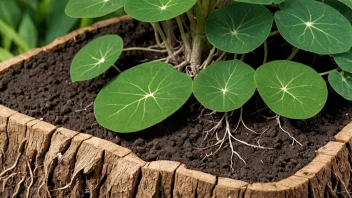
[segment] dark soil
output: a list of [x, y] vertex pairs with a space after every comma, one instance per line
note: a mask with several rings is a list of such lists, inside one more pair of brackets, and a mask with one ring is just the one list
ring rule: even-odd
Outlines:
[[[292, 145], [292, 141], [287, 134], [280, 130], [275, 119], [266, 119], [275, 115], [268, 109], [257, 112], [265, 106], [257, 94], [244, 106], [244, 120], [248, 127], [259, 132], [267, 130], [262, 136], [256, 135], [241, 126], [234, 136], [240, 139], [256, 145], [258, 140], [262, 146], [274, 147], [271, 151], [251, 148], [234, 142], [236, 151], [247, 161], [246, 165], [235, 156], [233, 170], [230, 166], [231, 152], [227, 142], [216, 155], [204, 159], [204, 155], [216, 150], [216, 146], [206, 150], [196, 149], [214, 143], [215, 137], [209, 137], [207, 141], [203, 142], [204, 132], [213, 127], [221, 114], [205, 115], [197, 119], [201, 111], [200, 105], [192, 98], [179, 111], [163, 122], [149, 129], [137, 133], [124, 135], [111, 132], [99, 126], [95, 119], [91, 105], [100, 89], [113, 77], [117, 75], [115, 71], [111, 70], [96, 79], [84, 82], [72, 83], [69, 74], [69, 67], [75, 53], [90, 40], [99, 36], [112, 33], [121, 35], [124, 39], [126, 46], [147, 46], [153, 43], [153, 31], [148, 24], [133, 22], [101, 29], [94, 33], [88, 33], [83, 37], [62, 45], [53, 50], [37, 55], [32, 59], [19, 65], [0, 77], [0, 103], [20, 112], [54, 124], [109, 140], [118, 144], [129, 148], [145, 161], [160, 160], [172, 160], [186, 163], [189, 167], [219, 176], [224, 176], [251, 182], [260, 182], [277, 181], [291, 175], [312, 160], [316, 154], [316, 150], [324, 145], [351, 120], [352, 105], [331, 91], [328, 102], [320, 114], [311, 119], [302, 121], [296, 120], [281, 119], [283, 128], [295, 136], [304, 146]], [[316, 57], [309, 53], [299, 52], [295, 60], [312, 66], [320, 72], [335, 68], [329, 57]], [[162, 58], [165, 54], [158, 54], [138, 52], [124, 53], [116, 65], [122, 70], [141, 63], [137, 60]], [[268, 42], [270, 48], [282, 46], [278, 51], [270, 51], [269, 60], [287, 58], [292, 48], [279, 37], [273, 37]], [[248, 55], [245, 61], [255, 67], [261, 65], [263, 48], [259, 48], [255, 53]], [[234, 129], [237, 122], [239, 112], [235, 112], [231, 119]], [[218, 134], [224, 134], [223, 128]]]

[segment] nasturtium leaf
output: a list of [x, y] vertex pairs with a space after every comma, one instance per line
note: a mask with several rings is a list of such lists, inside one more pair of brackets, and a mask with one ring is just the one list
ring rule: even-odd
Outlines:
[[65, 12], [68, 16], [76, 18], [94, 18], [103, 16], [115, 11], [124, 6], [126, 0], [69, 0], [69, 1], [66, 7]]
[[210, 66], [205, 69], [199, 73], [195, 79], [193, 86], [193, 91], [195, 96], [200, 103], [207, 108], [215, 111], [222, 112], [226, 112], [234, 110], [240, 107], [248, 101], [252, 97], [254, 93], [256, 88], [254, 80], [254, 74], [255, 70], [253, 68], [239, 60], [233, 60], [231, 61], [223, 61]]
[[338, 54], [334, 54], [334, 59], [337, 65], [343, 70], [348, 72], [352, 72], [352, 49], [349, 51], [344, 53]]
[[348, 51], [352, 45], [352, 28], [350, 22], [339, 12], [335, 9], [319, 1], [305, 0], [287, 0], [280, 5], [281, 10], [275, 13], [275, 21], [280, 32], [284, 39], [294, 46], [301, 49], [319, 54], [329, 54], [342, 53]]
[[251, 4], [269, 4], [273, 3], [273, 0], [236, 0], [236, 2], [253, 3]]
[[147, 0], [149, 1], [143, 0], [127, 0], [125, 6], [125, 10], [127, 14], [136, 19], [140, 21], [147, 22], [155, 22], [167, 20], [175, 17], [187, 11], [194, 6], [197, 0]]
[[160, 62], [149, 62], [134, 67], [125, 71], [103, 88], [98, 95], [95, 101], [94, 107], [94, 111], [97, 121], [104, 127], [116, 132], [126, 133], [140, 131], [156, 124], [162, 121], [178, 110], [188, 99], [192, 92], [192, 79], [187, 75], [178, 71], [168, 64]]
[[257, 88], [262, 98], [269, 108], [277, 114], [293, 119], [306, 119], [314, 116], [321, 111], [326, 102], [328, 93], [326, 84], [323, 78], [314, 70], [310, 67], [299, 63], [281, 60], [279, 61], [274, 61], [263, 65], [256, 70], [255, 77]]
[[252, 3], [253, 4], [271, 4], [273, 3], [278, 4], [284, 1], [285, 0], [236, 0], [236, 2]]
[[329, 73], [328, 80], [330, 84], [337, 93], [346, 99], [352, 101], [352, 74], [348, 72], [342, 71], [343, 72], [333, 71]]
[[229, 5], [224, 8], [213, 11], [209, 16], [206, 23], [206, 35], [210, 43], [212, 43], [217, 48], [227, 52], [244, 54], [252, 51], [261, 45], [266, 39], [270, 33], [273, 21], [272, 13], [262, 5], [242, 3], [235, 3]]
[[75, 82], [76, 81], [82, 81], [91, 79], [96, 77], [103, 73], [107, 70], [116, 62], [120, 55], [122, 51], [123, 45], [123, 41], [120, 36], [114, 35], [107, 35], [98, 38], [89, 43], [80, 50], [75, 56], [73, 60], [70, 68], [70, 72], [71, 80]]
[[352, 9], [352, 1], [350, 0], [337, 0], [343, 3]]
[[324, 2], [324, 3], [329, 5], [337, 10], [343, 15], [350, 21], [351, 24], [352, 22], [352, 9], [348, 7], [348, 6], [344, 4], [339, 1], [333, 0], [319, 0], [323, 2]]

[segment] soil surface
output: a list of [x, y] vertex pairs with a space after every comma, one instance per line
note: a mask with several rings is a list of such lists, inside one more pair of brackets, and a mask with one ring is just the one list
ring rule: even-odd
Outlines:
[[[252, 143], [274, 148], [271, 150], [256, 149], [234, 142], [234, 148], [245, 160], [246, 164], [234, 156], [233, 170], [230, 166], [231, 152], [228, 142], [224, 143], [223, 147], [214, 155], [209, 157], [205, 155], [214, 152], [217, 148], [200, 149], [215, 143], [215, 136], [210, 136], [204, 141], [204, 132], [212, 128], [221, 117], [221, 114], [212, 114], [208, 111], [204, 111], [204, 115], [199, 118], [202, 108], [194, 98], [190, 98], [186, 105], [162, 123], [141, 132], [130, 134], [119, 134], [111, 132], [99, 126], [94, 117], [92, 105], [99, 90], [112, 78], [118, 74], [113, 69], [95, 79], [85, 82], [71, 83], [69, 72], [70, 64], [75, 53], [90, 40], [99, 36], [107, 34], [118, 34], [123, 37], [127, 47], [138, 46], [148, 46], [153, 44], [154, 34], [151, 28], [148, 24], [134, 22], [115, 25], [101, 29], [94, 33], [89, 33], [73, 42], [63, 44], [52, 50], [38, 55], [32, 59], [19, 65], [0, 77], [0, 104], [45, 121], [77, 131], [90, 134], [129, 148], [145, 161], [162, 160], [170, 160], [177, 161], [187, 164], [190, 168], [220, 176], [228, 177], [250, 182], [261, 182], [278, 181], [291, 175], [308, 163], [314, 158], [316, 150], [324, 145], [351, 120], [352, 105], [336, 94], [330, 89], [329, 99], [323, 111], [312, 119], [300, 121], [281, 118], [282, 127], [304, 145], [292, 144], [292, 139], [280, 129], [273, 113], [267, 109], [257, 93], [244, 107], [244, 121], [247, 126], [259, 133], [266, 131], [261, 136], [246, 130], [241, 124], [237, 131], [233, 131], [236, 138]], [[294, 60], [313, 66], [319, 72], [327, 71], [335, 67], [328, 56], [321, 57], [308, 53], [299, 52]], [[116, 65], [122, 70], [141, 63], [139, 60], [163, 58], [166, 54], [161, 54], [138, 52], [123, 53]], [[291, 48], [279, 35], [268, 40], [269, 48], [282, 47], [277, 51], [270, 51], [268, 60], [281, 59], [286, 59], [291, 52]], [[260, 65], [263, 58], [262, 46], [253, 53], [246, 56], [245, 62], [256, 68]], [[232, 129], [236, 128], [239, 110], [231, 117]], [[218, 131], [221, 138], [224, 133], [223, 128]]]

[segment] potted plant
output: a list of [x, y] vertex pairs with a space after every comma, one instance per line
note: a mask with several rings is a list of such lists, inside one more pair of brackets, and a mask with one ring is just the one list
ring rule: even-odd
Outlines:
[[[292, 0], [284, 1], [264, 0], [260, 1], [240, 0], [235, 3], [208, 0], [198, 1], [117, 1], [113, 2], [105, 1], [92, 3], [72, 0], [67, 4], [66, 13], [72, 17], [97, 17], [108, 13], [123, 6], [128, 15], [142, 22], [150, 22], [157, 33], [156, 41], [161, 38], [162, 42], [148, 48], [131, 48], [123, 49], [123, 41], [118, 35], [109, 35], [96, 39], [83, 48], [75, 57], [71, 65], [70, 74], [73, 81], [89, 80], [103, 73], [115, 63], [122, 51], [132, 50], [159, 51], [153, 48], [163, 48], [168, 54], [164, 62], [154, 61], [139, 65], [123, 72], [100, 91], [94, 103], [94, 113], [100, 125], [115, 132], [126, 133], [136, 132], [157, 124], [179, 109], [188, 99], [192, 93], [205, 108], [218, 112], [224, 112], [224, 116], [208, 133], [215, 132], [222, 124], [226, 125], [226, 133], [221, 137], [216, 136], [218, 140], [214, 145], [221, 147], [226, 140], [232, 148], [232, 141], [236, 141], [255, 148], [268, 149], [272, 148], [249, 144], [233, 136], [234, 130], [230, 129], [229, 118], [235, 110], [240, 109], [239, 124], [246, 126], [242, 117], [242, 107], [253, 95], [257, 90], [267, 106], [275, 113], [280, 128], [296, 143], [302, 146], [290, 133], [281, 127], [280, 116], [292, 119], [308, 119], [320, 112], [326, 103], [328, 95], [327, 85], [323, 77], [328, 74], [328, 80], [333, 89], [347, 100], [351, 100], [349, 59], [352, 42], [350, 21], [344, 16], [351, 12], [349, 3], [330, 1], [325, 2]], [[291, 61], [299, 50], [315, 53], [321, 55], [331, 55], [340, 67], [320, 74], [307, 65]], [[267, 63], [268, 47], [266, 42], [267, 38], [280, 34], [286, 41], [293, 46], [291, 55], [285, 60], [277, 60]], [[246, 54], [251, 52], [264, 44], [263, 65], [255, 70], [243, 61]], [[181, 41], [177, 44], [174, 39], [178, 39], [175, 34], [173, 21], [176, 21]], [[245, 163], [237, 151], [233, 150], [231, 160], [236, 155]], [[233, 54], [234, 61], [223, 55], [228, 53]], [[214, 53], [222, 54], [218, 57], [214, 56]], [[237, 59], [238, 55], [242, 55], [241, 60]]]
[[[160, 186], [165, 189], [152, 191], [170, 195], [172, 188], [174, 196], [244, 196], [279, 196], [289, 196], [288, 192], [297, 192], [318, 197], [327, 191], [331, 194], [342, 193], [345, 197], [350, 174], [345, 165], [349, 163], [346, 145], [350, 139], [350, 130], [344, 130], [336, 136], [337, 140], [320, 149], [316, 158], [314, 153], [310, 153], [315, 147], [304, 137], [283, 126], [290, 120], [303, 120], [296, 123], [309, 123], [324, 107], [329, 97], [351, 99], [350, 49], [352, 45], [351, 5], [348, 1], [282, 0], [241, 0], [235, 1], [197, 0], [135, 0], [131, 1], [117, 0], [88, 1], [70, 0], [66, 8], [66, 14], [75, 18], [101, 17], [123, 7], [128, 15], [143, 24], [150, 23], [153, 42], [142, 42], [143, 46], [124, 47], [124, 37], [112, 34], [97, 37], [80, 49], [73, 59], [69, 72], [74, 86], [80, 83], [97, 88], [94, 83], [104, 79], [104, 86], [90, 105], [74, 112], [84, 112], [93, 105], [95, 118], [102, 127], [128, 138], [132, 137], [133, 143], [121, 143], [132, 147], [135, 152], [149, 162], [145, 165], [139, 161], [132, 180], [128, 185], [136, 187], [139, 169], [143, 166], [141, 180], [138, 185], [137, 196], [143, 197], [145, 188]], [[184, 165], [164, 163], [162, 169], [157, 162], [150, 162], [158, 157], [147, 158], [141, 154], [148, 148], [158, 150], [160, 145], [144, 146], [147, 142], [137, 136], [155, 130], [150, 128], [169, 119], [184, 106], [190, 107], [190, 101], [200, 104], [203, 110], [197, 111], [202, 128], [170, 140], [169, 144], [197, 146], [205, 163], [217, 161], [216, 157], [224, 155], [226, 159], [219, 169], [229, 171], [220, 175], [218, 171], [208, 171], [219, 164], [213, 164], [207, 169], [194, 164], [189, 167], [204, 170], [217, 176], [188, 170]], [[55, 185], [54, 191], [67, 190], [82, 171], [89, 176], [87, 183], [92, 196], [97, 196], [99, 188], [103, 188], [104, 175], [97, 164], [93, 172], [87, 170], [88, 165], [83, 167], [82, 157], [86, 151], [82, 149], [77, 158], [78, 164], [65, 185]], [[223, 177], [241, 178], [249, 160], [249, 165], [261, 163], [265, 166], [272, 164], [283, 172], [289, 169], [287, 175], [276, 173], [275, 178], [265, 171], [265, 181], [282, 181], [266, 184], [258, 183], [250, 184], [240, 181], [229, 180]], [[247, 124], [245, 115], [251, 114], [243, 106], [255, 99], [260, 102], [268, 114], [262, 117], [276, 127], [272, 129]], [[122, 54], [133, 53], [151, 53], [155, 58], [122, 70], [117, 61]], [[113, 170], [109, 169], [110, 150], [104, 145], [87, 140], [98, 150], [93, 152], [107, 152], [100, 158], [108, 171], [107, 178], [114, 181], [113, 174], [119, 175], [124, 170], [115, 165]], [[315, 64], [309, 65], [304, 61], [294, 61], [298, 53], [314, 62], [314, 55], [333, 63], [319, 69]], [[278, 160], [272, 157], [255, 159], [245, 156], [248, 151], [260, 153], [269, 152], [275, 156], [275, 150], [285, 150]], [[300, 171], [303, 165], [294, 160], [303, 156], [300, 151], [308, 148], [306, 160], [315, 160]], [[284, 136], [291, 146], [283, 144], [276, 138], [272, 144], [262, 143], [261, 138], [273, 138], [277, 136]], [[57, 123], [66, 122], [60, 118], [72, 111], [62, 106]], [[335, 125], [334, 132], [324, 136], [323, 145], [342, 128]], [[197, 145], [191, 145], [186, 135], [197, 135]], [[280, 56], [269, 56], [290, 49], [290, 53], [284, 59]], [[285, 47], [271, 43], [277, 38], [285, 43]], [[312, 182], [321, 177], [330, 178], [327, 182]], [[193, 151], [184, 155], [191, 160], [194, 156]], [[334, 189], [330, 179], [339, 181]], [[155, 170], [159, 174], [150, 182]], [[290, 156], [290, 149], [299, 151]], [[321, 130], [308, 136], [314, 138]], [[167, 183], [175, 172], [177, 176]], [[93, 176], [102, 174], [100, 180]], [[111, 191], [108, 181], [105, 187]], [[50, 109], [53, 105], [49, 104], [45, 108]], [[7, 75], [17, 75], [15, 71]], [[291, 174], [290, 178], [281, 180]], [[262, 111], [258, 108], [255, 113]]]

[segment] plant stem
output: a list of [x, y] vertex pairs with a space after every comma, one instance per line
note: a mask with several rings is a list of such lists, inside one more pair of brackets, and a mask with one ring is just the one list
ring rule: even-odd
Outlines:
[[222, 52], [221, 54], [215, 62], [216, 63], [223, 59], [226, 54], [226, 52]]
[[199, 67], [200, 66], [203, 49], [204, 44], [205, 26], [206, 19], [208, 15], [209, 10], [209, 0], [204, 0], [201, 4], [199, 0], [196, 2], [198, 2], [195, 8], [196, 8], [196, 12], [197, 20], [196, 28], [194, 32], [193, 39], [191, 59], [191, 68], [193, 73], [198, 73]]
[[293, 46], [292, 53], [290, 55], [287, 59], [287, 60], [291, 61], [295, 56], [298, 52], [300, 50], [298, 48], [294, 47]]
[[246, 54], [242, 54], [240, 60], [241, 61], [243, 62], [245, 58]]
[[238, 54], [234, 54], [234, 59], [235, 61], [238, 57]]
[[214, 9], [215, 7], [214, 8], [215, 4], [216, 6], [217, 0], [210, 0], [209, 7], [209, 9], [210, 11]]
[[116, 65], [112, 65], [113, 68], [119, 72], [117, 73], [122, 73], [122, 72]]
[[138, 47], [131, 47], [129, 48], [124, 48], [123, 51], [147, 51], [152, 52], [165, 53], [169, 51], [165, 50], [160, 50], [148, 48]]
[[318, 74], [321, 76], [327, 75], [333, 71], [337, 70], [335, 71], [338, 71], [342, 69], [340, 68], [337, 68], [324, 72]]
[[265, 40], [263, 44], [264, 46], [264, 54], [263, 63], [264, 65], [267, 61], [268, 53], [268, 48], [267, 43]]
[[188, 39], [185, 33], [181, 18], [178, 15], [176, 18], [177, 24], [179, 28], [182, 40], [185, 46], [185, 54], [190, 54], [191, 52], [191, 47]]
[[272, 31], [269, 35], [269, 37], [275, 36], [276, 35], [280, 33], [279, 30], [274, 30], [276, 31]]
[[168, 45], [169, 44], [171, 50], [175, 45], [175, 40], [176, 40], [173, 30], [173, 25], [171, 20], [167, 20], [162, 22], [161, 23], [162, 27], [164, 31], [167, 41]]
[[167, 50], [169, 55], [171, 56], [173, 54], [171, 49], [169, 45], [166, 37], [163, 31], [158, 22], [154, 22], [156, 23], [153, 23], [157, 31], [161, 37]]
[[213, 58], [215, 51], [216, 47], [214, 45], [209, 54], [209, 55], [206, 60], [204, 64], [204, 65], [203, 69], [207, 67], [210, 63]]
[[192, 9], [191, 9], [187, 11], [186, 14], [190, 22], [192, 28], [193, 27], [194, 27], [196, 23], [195, 18], [192, 12]]

